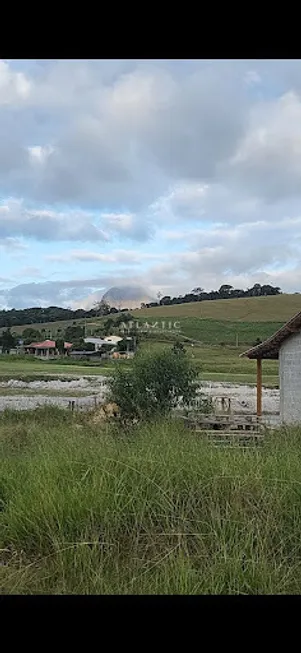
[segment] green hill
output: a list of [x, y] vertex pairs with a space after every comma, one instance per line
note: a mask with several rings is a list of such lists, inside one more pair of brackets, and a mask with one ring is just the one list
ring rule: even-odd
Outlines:
[[[263, 340], [270, 336], [295, 314], [301, 310], [301, 295], [295, 294], [283, 294], [276, 296], [231, 299], [206, 301], [167, 306], [160, 306], [147, 309], [138, 309], [130, 312], [134, 318], [142, 324], [146, 322], [151, 325], [157, 322], [157, 328], [160, 330], [162, 321], [166, 322], [164, 334], [168, 334], [168, 323], [177, 321], [180, 328], [179, 334], [199, 341], [206, 345], [218, 344], [239, 345], [252, 345], [257, 338]], [[42, 331], [44, 337], [56, 337], [70, 324], [86, 324], [86, 330], [87, 336], [93, 334], [101, 324], [104, 318], [90, 318], [92, 319], [69, 320], [40, 324], [25, 325], [13, 327], [13, 331], [20, 334], [28, 326]], [[163, 331], [157, 338], [162, 339]], [[153, 331], [153, 338], [157, 337]]]
[[159, 318], [171, 318], [192, 317], [207, 319], [236, 321], [247, 322], [284, 322], [301, 310], [301, 294], [283, 294], [274, 296], [215, 300], [189, 303], [167, 306], [160, 306], [147, 309], [139, 309], [131, 312], [136, 317], [143, 317], [148, 319]]

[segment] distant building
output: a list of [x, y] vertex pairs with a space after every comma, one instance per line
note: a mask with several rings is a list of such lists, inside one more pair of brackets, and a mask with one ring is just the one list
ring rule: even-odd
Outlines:
[[[33, 342], [28, 345], [24, 346], [25, 353], [30, 354], [43, 359], [55, 358], [58, 354], [58, 350], [57, 350], [55, 341], [51, 340], [46, 340], [41, 342]], [[64, 346], [65, 355], [72, 346], [72, 344], [65, 341]]]
[[103, 347], [104, 346], [108, 344], [108, 341], [104, 338], [105, 339], [94, 337], [87, 337], [83, 340], [86, 344], [90, 343], [94, 345], [95, 351], [98, 351], [102, 349]]
[[106, 343], [111, 343], [115, 345], [122, 340], [123, 340], [123, 338], [119, 336], [115, 335], [108, 335], [110, 336], [106, 336], [104, 339]]

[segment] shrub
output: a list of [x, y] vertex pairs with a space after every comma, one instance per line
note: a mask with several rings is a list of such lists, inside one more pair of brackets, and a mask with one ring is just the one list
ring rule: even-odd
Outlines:
[[177, 339], [174, 345], [172, 350], [174, 354], [178, 355], [181, 354], [185, 354], [186, 352], [184, 346], [182, 342], [178, 340]]
[[155, 353], [145, 352], [139, 354], [134, 358], [131, 370], [126, 370], [118, 364], [115, 369], [113, 375], [109, 381], [111, 400], [119, 406], [122, 419], [147, 419], [169, 413], [178, 403], [180, 398], [184, 405], [189, 403], [194, 397], [196, 392], [196, 379], [199, 372], [182, 351], [181, 356], [168, 348]]

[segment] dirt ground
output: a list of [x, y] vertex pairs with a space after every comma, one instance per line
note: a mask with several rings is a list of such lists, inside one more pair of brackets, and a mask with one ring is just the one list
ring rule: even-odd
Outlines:
[[[0, 396], [0, 410], [7, 408], [24, 410], [31, 409], [44, 404], [49, 404], [68, 407], [69, 402], [74, 400], [80, 408], [93, 407], [96, 398], [98, 403], [105, 401], [107, 389], [106, 377], [86, 377], [64, 381], [59, 380], [26, 382], [17, 380], [11, 380], [0, 383], [0, 387], [4, 389], [18, 389], [20, 394], [13, 396]], [[231, 413], [237, 413], [256, 414], [256, 388], [251, 386], [219, 382], [203, 382], [200, 390], [214, 399], [216, 410], [222, 410], [222, 397], [226, 400], [223, 405], [228, 404], [227, 399], [230, 399]], [[262, 408], [264, 414], [274, 414], [279, 413], [279, 389], [263, 388]], [[86, 396], [76, 397], [73, 393], [79, 390], [84, 391]], [[51, 391], [51, 396], [46, 396], [38, 393], [47, 390]], [[34, 396], [28, 396], [27, 391], [35, 392]]]

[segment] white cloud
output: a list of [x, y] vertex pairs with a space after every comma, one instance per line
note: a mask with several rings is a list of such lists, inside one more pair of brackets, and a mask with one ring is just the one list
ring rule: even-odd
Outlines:
[[63, 254], [58, 255], [54, 254], [45, 256], [45, 260], [52, 262], [69, 263], [73, 261], [81, 262], [85, 263], [90, 262], [113, 263], [121, 264], [136, 265], [148, 260], [162, 259], [162, 255], [154, 253], [138, 252], [135, 250], [119, 250], [113, 250], [109, 253], [94, 252], [87, 250], [72, 250]]
[[248, 71], [247, 71], [244, 77], [244, 79], [247, 85], [252, 86], [261, 84], [262, 80], [261, 76], [260, 76], [256, 70], [250, 70]]
[[27, 209], [23, 201], [11, 198], [0, 206], [0, 237], [2, 241], [10, 243], [15, 242], [12, 238], [22, 236], [42, 241], [84, 240], [83, 241], [107, 240], [107, 236], [99, 227], [95, 222], [95, 215], [81, 210], [60, 211], [56, 211], [45, 209]]
[[55, 150], [55, 148], [51, 145], [47, 145], [43, 146], [39, 145], [34, 146], [28, 147], [29, 156], [30, 162], [34, 165], [36, 164], [41, 165], [45, 163], [47, 159]]
[[275, 201], [282, 198], [300, 195], [301, 183], [301, 102], [297, 93], [291, 91], [276, 99], [260, 103], [253, 108], [250, 115], [249, 126], [232, 159], [230, 173], [236, 184], [247, 192], [260, 196], [267, 201]]
[[0, 106], [18, 105], [18, 104], [22, 103], [28, 99], [31, 91], [32, 85], [29, 79], [21, 72], [14, 72], [7, 61], [0, 60]]

